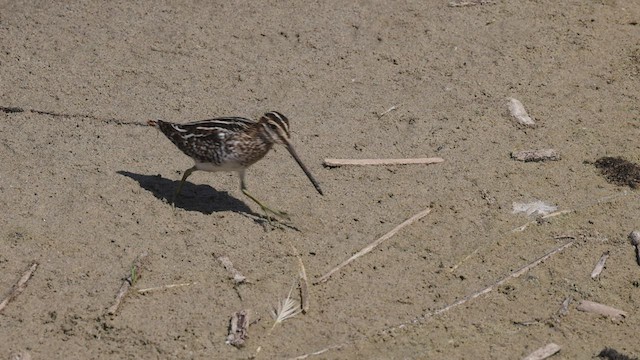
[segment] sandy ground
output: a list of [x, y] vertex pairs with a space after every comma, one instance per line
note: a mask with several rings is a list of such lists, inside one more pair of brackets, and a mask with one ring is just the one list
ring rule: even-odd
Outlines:
[[[601, 156], [619, 156], [640, 163], [640, 3], [632, 1], [499, 1], [472, 7], [448, 7], [446, 1], [279, 2], [257, 1], [235, 3], [75, 2], [3, 1], [0, 10], [0, 107], [22, 107], [22, 113], [0, 112], [0, 296], [4, 296], [34, 260], [39, 266], [25, 289], [0, 314], [0, 359], [24, 351], [36, 359], [134, 359], [289, 358], [331, 348], [315, 358], [517, 359], [552, 341], [563, 348], [553, 359], [593, 359], [606, 345], [628, 355], [639, 355], [640, 270], [626, 235], [640, 226], [640, 192], [608, 183], [591, 163]], [[320, 197], [281, 146], [248, 171], [249, 189], [268, 204], [293, 214], [288, 226], [268, 227], [260, 219], [260, 209], [241, 194], [235, 173], [194, 173], [174, 211], [167, 202], [184, 170], [193, 164], [160, 133], [144, 124], [148, 118], [181, 122], [231, 115], [255, 118], [276, 109], [290, 118], [293, 143], [326, 192]], [[269, 310], [286, 295], [298, 275], [298, 252], [312, 281], [425, 207], [433, 211], [322, 284], [310, 287], [310, 310], [274, 327]], [[323, 158], [383, 158], [439, 156], [446, 162], [427, 166], [322, 168]], [[512, 203], [543, 200], [573, 212], [511, 232], [532, 219], [512, 212]], [[115, 316], [105, 315], [135, 257], [146, 251], [150, 254], [141, 276]], [[573, 245], [489, 292], [435, 316], [429, 315], [494, 283], [568, 241]], [[244, 349], [225, 344], [230, 316], [240, 309], [250, 309], [253, 321]], [[511, 160], [510, 151], [552, 147], [562, 155], [561, 161], [528, 163]], [[628, 312], [622, 323], [575, 309], [580, 300], [597, 301]], [[518, 126], [508, 114], [506, 97], [519, 98], [539, 125], [535, 129]], [[226, 255], [251, 283], [235, 286], [217, 257]], [[594, 265], [605, 251], [611, 252], [605, 269], [596, 281], [589, 276]], [[137, 294], [136, 289], [183, 283], [189, 286]], [[573, 299], [564, 318], [556, 314], [567, 296]]]

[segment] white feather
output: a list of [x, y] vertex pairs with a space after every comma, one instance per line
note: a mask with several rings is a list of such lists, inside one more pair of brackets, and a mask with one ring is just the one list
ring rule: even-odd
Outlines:
[[513, 212], [514, 214], [523, 212], [530, 216], [542, 215], [543, 216], [551, 213], [557, 210], [559, 207], [538, 200], [533, 202], [525, 203], [521, 203], [513, 202]]

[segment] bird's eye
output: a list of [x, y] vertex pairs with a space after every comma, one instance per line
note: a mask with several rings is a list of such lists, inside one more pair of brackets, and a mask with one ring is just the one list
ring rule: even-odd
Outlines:
[[275, 124], [271, 123], [268, 124], [271, 130], [275, 132], [277, 132], [279, 128], [279, 126]]

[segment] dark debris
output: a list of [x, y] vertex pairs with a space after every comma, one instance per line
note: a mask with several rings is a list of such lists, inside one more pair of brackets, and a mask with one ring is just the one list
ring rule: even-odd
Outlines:
[[25, 110], [19, 107], [10, 107], [0, 106], [0, 111], [4, 112], [5, 113], [17, 113], [22, 112]]
[[638, 358], [634, 357], [630, 357], [621, 353], [620, 353], [616, 350], [612, 348], [605, 347], [598, 355], [598, 357], [603, 358], [610, 360], [638, 360]]
[[620, 157], [602, 157], [595, 161], [594, 165], [599, 168], [603, 176], [611, 183], [621, 186], [628, 186], [634, 189], [640, 188], [640, 166], [632, 162], [626, 160]]

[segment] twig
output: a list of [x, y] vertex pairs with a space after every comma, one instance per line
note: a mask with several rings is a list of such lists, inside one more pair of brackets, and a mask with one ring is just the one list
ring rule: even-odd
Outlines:
[[245, 341], [248, 336], [249, 319], [248, 310], [242, 310], [233, 314], [230, 321], [229, 332], [226, 343], [239, 348], [245, 346]]
[[561, 215], [567, 214], [573, 212], [573, 210], [560, 210], [562, 211], [557, 211], [547, 215], [543, 216], [536, 220], [531, 221], [519, 227], [512, 230], [512, 232], [519, 232], [524, 231], [529, 225], [540, 222], [538, 221]]
[[437, 157], [431, 158], [416, 158], [394, 159], [340, 159], [328, 158], [324, 159], [323, 165], [327, 167], [336, 167], [352, 165], [356, 166], [375, 165], [397, 165], [420, 164], [432, 164], [444, 162], [444, 159]]
[[365, 255], [386, 240], [390, 238], [403, 228], [422, 218], [430, 213], [431, 209], [427, 208], [413, 216], [394, 228], [392, 230], [361, 250], [357, 253], [334, 268], [320, 278], [315, 284], [322, 283], [327, 281], [329, 277], [342, 268], [361, 256]]
[[169, 289], [179, 287], [189, 286], [192, 285], [197, 284], [197, 282], [192, 282], [190, 283], [186, 283], [172, 284], [155, 287], [152, 287], [143, 289], [139, 289], [137, 292], [141, 294], [144, 293], [153, 291]]
[[581, 311], [594, 313], [605, 316], [609, 317], [613, 320], [618, 322], [623, 320], [627, 315], [627, 313], [621, 310], [602, 304], [586, 300], [582, 300], [577, 309]]
[[309, 300], [310, 299], [309, 294], [309, 284], [307, 275], [306, 270], [301, 257], [297, 251], [297, 249], [292, 245], [293, 248], [296, 253], [300, 268], [299, 276], [301, 281], [298, 282], [298, 286], [300, 291], [300, 301], [301, 309], [303, 314], [307, 314], [310, 305]]
[[522, 360], [542, 360], [547, 358], [555, 354], [560, 351], [561, 347], [554, 343], [550, 343], [536, 350]]
[[570, 241], [558, 247], [530, 263], [513, 272], [509, 275], [489, 286], [454, 303], [436, 311], [432, 314], [437, 315], [443, 313], [455, 307], [463, 304], [470, 300], [474, 299], [493, 290], [512, 278], [516, 278], [530, 270], [555, 254], [565, 249], [573, 244], [573, 241]]
[[521, 151], [513, 152], [511, 154], [512, 159], [524, 162], [554, 161], [562, 159], [558, 152], [554, 149], [541, 149], [539, 150], [525, 150]]
[[130, 267], [130, 271], [127, 275], [122, 284], [117, 294], [113, 305], [109, 308], [107, 312], [109, 315], [113, 315], [116, 313], [124, 298], [127, 294], [131, 286], [140, 278], [140, 274], [145, 260], [149, 253], [145, 251], [136, 258]]
[[233, 280], [235, 284], [241, 284], [245, 282], [247, 277], [243, 276], [237, 269], [236, 270], [233, 264], [229, 258], [225, 256], [221, 256], [217, 258], [221, 262], [225, 269], [233, 275]]
[[449, 7], [467, 7], [471, 6], [489, 4], [493, 4], [494, 2], [495, 1], [485, 0], [453, 0], [455, 1], [450, 1], [448, 4]]
[[350, 344], [348, 341], [344, 343], [330, 346], [326, 348], [310, 353], [309, 353], [292, 358], [290, 359], [293, 360], [302, 360], [312, 356], [315, 356], [320, 355], [330, 350], [334, 350], [339, 349], [346, 346]]
[[376, 115], [378, 115], [378, 119], [382, 118], [384, 116], [390, 112], [396, 110], [400, 106], [394, 106], [396, 105], [390, 107], [390, 108], [383, 112], [379, 114]]
[[609, 251], [606, 251], [601, 257], [591, 273], [591, 277], [592, 279], [596, 279], [600, 274], [603, 271], [605, 264], [606, 261], [609, 256]]
[[0, 302], [0, 313], [7, 306], [9, 302], [16, 298], [19, 294], [23, 292], [26, 287], [27, 283], [34, 273], [38, 266], [38, 263], [34, 261], [30, 266], [29, 269], [24, 272], [22, 276], [18, 281], [11, 289], [8, 295], [5, 299]]

